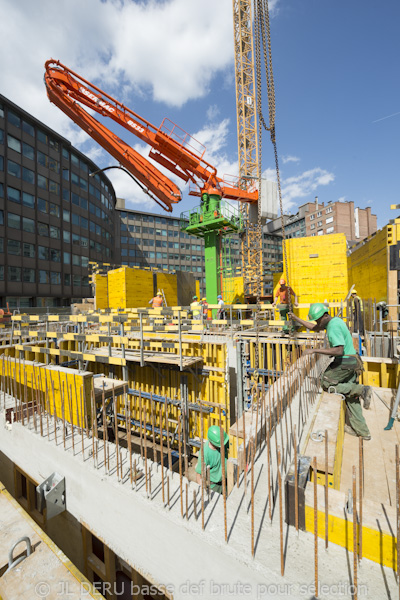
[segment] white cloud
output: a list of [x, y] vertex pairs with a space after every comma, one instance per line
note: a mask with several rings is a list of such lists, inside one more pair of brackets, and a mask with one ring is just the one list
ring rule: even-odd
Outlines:
[[338, 198], [338, 202], [344, 202], [346, 200], [346, 196], [342, 196]]
[[290, 155], [283, 155], [282, 158], [283, 165], [284, 164], [291, 162], [297, 163], [300, 162], [300, 158]]
[[306, 171], [296, 176], [284, 179], [282, 183], [282, 191], [284, 210], [288, 210], [296, 204], [294, 200], [304, 198], [315, 192], [319, 186], [325, 186], [334, 181], [334, 174], [318, 167], [307, 171]]

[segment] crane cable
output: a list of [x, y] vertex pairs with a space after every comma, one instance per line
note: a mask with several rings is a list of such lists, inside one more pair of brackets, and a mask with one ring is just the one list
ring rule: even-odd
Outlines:
[[[257, 95], [258, 131], [260, 141], [261, 137], [261, 125], [269, 132], [274, 152], [280, 210], [281, 214], [281, 226], [283, 242], [283, 253], [286, 276], [286, 280], [288, 291], [288, 297], [289, 313], [292, 313], [292, 305], [290, 289], [285, 227], [284, 223], [283, 206], [281, 186], [279, 166], [275, 126], [275, 96], [271, 46], [270, 24], [268, 0], [254, 0], [255, 25], [256, 65]], [[262, 111], [261, 66], [261, 43], [263, 48], [263, 54], [267, 87], [269, 124], [267, 127]], [[259, 163], [259, 190], [261, 190], [261, 157]], [[259, 201], [259, 220], [261, 217], [261, 207]], [[289, 335], [292, 331], [291, 323], [289, 326]]]

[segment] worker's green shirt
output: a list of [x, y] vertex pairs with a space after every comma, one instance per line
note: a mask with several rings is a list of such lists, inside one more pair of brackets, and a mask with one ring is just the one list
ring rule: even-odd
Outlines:
[[349, 330], [343, 320], [338, 317], [333, 317], [329, 322], [326, 328], [327, 335], [330, 347], [344, 346], [344, 351], [343, 356], [352, 356], [357, 354], [354, 348], [352, 338]]
[[[207, 440], [203, 446], [199, 453], [198, 461], [195, 469], [196, 473], [201, 474], [201, 463], [203, 452], [204, 450], [205, 469], [209, 464], [210, 468], [210, 483], [220, 483], [222, 480], [222, 464], [220, 451], [211, 449]], [[225, 474], [227, 471], [227, 459], [225, 456]]]

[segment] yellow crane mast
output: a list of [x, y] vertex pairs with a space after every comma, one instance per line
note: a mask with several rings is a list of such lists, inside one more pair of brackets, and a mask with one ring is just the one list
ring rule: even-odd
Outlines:
[[[252, 0], [233, 0], [234, 41], [235, 59], [235, 73], [238, 143], [239, 177], [247, 184], [249, 179], [253, 179], [255, 186], [260, 177], [259, 152], [257, 134], [256, 85], [254, 61], [252, 13], [251, 6]], [[241, 237], [241, 245], [245, 299], [259, 298], [262, 292], [262, 227], [260, 209], [256, 211], [246, 203], [242, 203], [241, 209], [245, 226], [245, 230]]]

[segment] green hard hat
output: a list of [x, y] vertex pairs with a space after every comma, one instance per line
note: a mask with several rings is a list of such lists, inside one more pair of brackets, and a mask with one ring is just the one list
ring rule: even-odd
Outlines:
[[320, 303], [314, 303], [310, 305], [308, 316], [309, 320], [316, 320], [323, 316], [324, 314], [328, 312], [327, 308], [324, 304]]
[[[220, 443], [220, 427], [215, 425], [209, 428], [207, 434], [207, 439], [215, 446], [219, 448], [221, 444]], [[226, 445], [229, 441], [229, 437], [226, 432], [222, 429], [224, 440], [224, 445]]]

